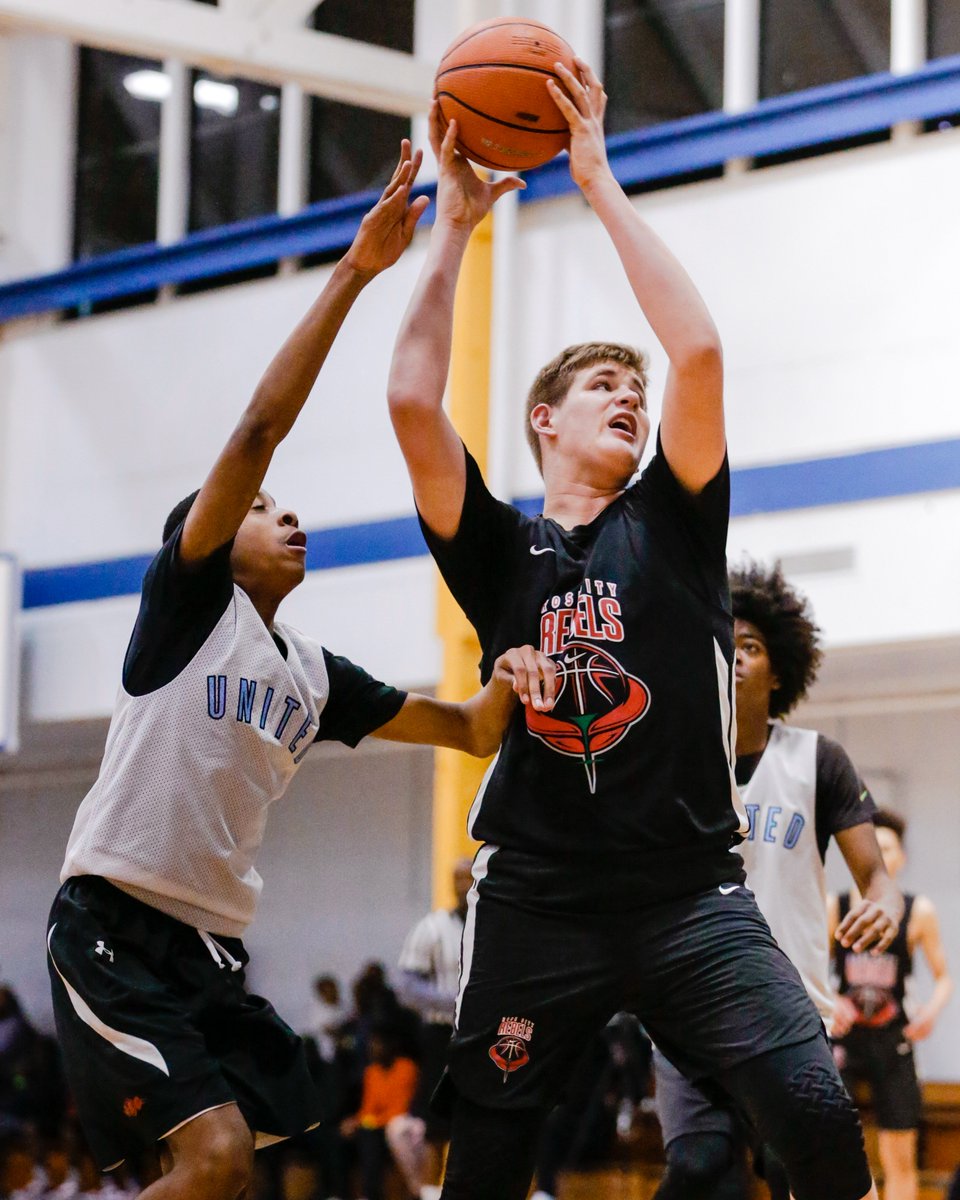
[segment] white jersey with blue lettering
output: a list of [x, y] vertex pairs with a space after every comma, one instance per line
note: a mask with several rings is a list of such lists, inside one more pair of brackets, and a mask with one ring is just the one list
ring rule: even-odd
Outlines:
[[405, 697], [287, 625], [277, 623], [268, 630], [249, 597], [231, 578], [228, 545], [194, 571], [181, 566], [178, 555], [180, 527], [147, 571], [138, 621], [132, 637], [98, 779], [78, 809], [60, 879], [83, 874], [103, 876], [129, 894], [183, 922], [213, 933], [239, 937], [253, 917], [263, 883], [255, 865], [270, 805], [283, 794], [313, 741], [332, 738], [352, 745], [397, 714]]
[[829, 957], [824, 860], [830, 837], [846, 828], [872, 821], [873, 801], [843, 748], [816, 731], [791, 727], [778, 721], [771, 723], [768, 744], [761, 755], [738, 759], [737, 776], [740, 793], [749, 821], [749, 832], [737, 851], [743, 856], [748, 882], [780, 946], [797, 968], [808, 992], [829, 1030], [835, 998], [829, 981]]

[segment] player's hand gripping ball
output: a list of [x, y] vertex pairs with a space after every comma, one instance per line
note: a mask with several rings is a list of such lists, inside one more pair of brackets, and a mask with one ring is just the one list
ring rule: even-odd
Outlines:
[[546, 163], [569, 144], [569, 126], [545, 86], [548, 78], [563, 86], [553, 67], [558, 60], [576, 75], [574, 52], [566, 41], [541, 22], [517, 18], [498, 18], [477, 24], [460, 35], [443, 55], [435, 80], [435, 93], [444, 121], [456, 120], [458, 132], [457, 149], [470, 160], [483, 166], [512, 171], [529, 169]]

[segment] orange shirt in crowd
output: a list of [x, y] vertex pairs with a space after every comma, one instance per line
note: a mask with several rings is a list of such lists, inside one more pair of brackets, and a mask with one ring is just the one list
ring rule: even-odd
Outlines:
[[373, 1063], [364, 1069], [362, 1101], [356, 1118], [362, 1128], [383, 1128], [394, 1117], [408, 1112], [415, 1093], [419, 1074], [417, 1065], [409, 1058], [397, 1057], [390, 1066]]

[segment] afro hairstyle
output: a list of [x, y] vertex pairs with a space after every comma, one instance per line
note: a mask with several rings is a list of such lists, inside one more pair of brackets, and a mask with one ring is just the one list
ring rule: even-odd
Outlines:
[[815, 679], [822, 657], [820, 629], [814, 621], [808, 599], [785, 582], [779, 561], [771, 568], [749, 560], [729, 571], [733, 617], [753, 623], [763, 636], [773, 672], [780, 684], [770, 695], [770, 717], [779, 717], [788, 714], [803, 697]]

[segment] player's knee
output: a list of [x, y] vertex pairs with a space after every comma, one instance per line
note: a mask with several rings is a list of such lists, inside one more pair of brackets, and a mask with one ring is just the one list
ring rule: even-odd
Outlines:
[[194, 1160], [191, 1171], [198, 1200], [237, 1200], [252, 1182], [254, 1141], [249, 1131], [230, 1126], [209, 1131], [202, 1156]]
[[791, 1103], [770, 1142], [787, 1170], [796, 1200], [860, 1200], [869, 1190], [871, 1185], [859, 1115], [832, 1064], [813, 1061], [804, 1064], [795, 1071], [790, 1080]]
[[666, 1155], [667, 1168], [671, 1178], [687, 1192], [692, 1195], [708, 1195], [708, 1189], [718, 1181], [733, 1164], [733, 1148], [729, 1138], [719, 1133], [699, 1133], [682, 1136], [673, 1140], [667, 1148]]

